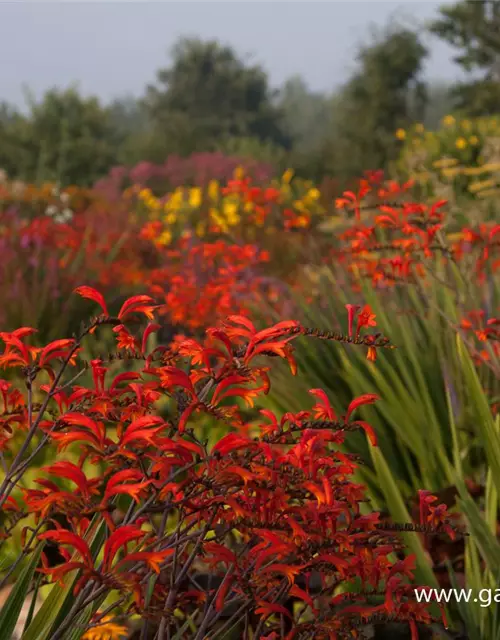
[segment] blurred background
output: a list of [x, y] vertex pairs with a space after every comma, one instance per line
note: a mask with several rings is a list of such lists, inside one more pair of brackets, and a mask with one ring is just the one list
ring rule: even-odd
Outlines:
[[[452, 90], [460, 81], [469, 84], [492, 70], [491, 60], [481, 54], [471, 61], [467, 45], [451, 48], [458, 38], [443, 21], [440, 7], [453, 7], [453, 3], [419, 2], [349, 2], [251, 2], [79, 3], [17, 2], [0, 4], [0, 164], [10, 175], [29, 179], [58, 179], [61, 183], [90, 184], [117, 164], [133, 165], [141, 161], [163, 162], [168, 155], [218, 150], [227, 153], [252, 156], [281, 166], [292, 165], [299, 174], [318, 180], [328, 174], [341, 179], [359, 175], [364, 169], [384, 167], [397, 153], [394, 130], [416, 120], [432, 128], [453, 107]], [[473, 110], [488, 110], [483, 103]]]

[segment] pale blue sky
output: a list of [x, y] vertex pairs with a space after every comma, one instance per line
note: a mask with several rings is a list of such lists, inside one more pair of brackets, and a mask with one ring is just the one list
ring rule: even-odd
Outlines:
[[[353, 59], [357, 46], [368, 38], [370, 24], [384, 25], [391, 16], [397, 16], [416, 26], [436, 15], [437, 9], [444, 2], [360, 2], [353, 0], [346, 2], [137, 2], [24, 2], [18, 1], [0, 4], [0, 98], [19, 104], [23, 102], [22, 84], [28, 85], [38, 97], [51, 86], [66, 87], [76, 81], [82, 92], [97, 94], [106, 101], [116, 96], [141, 94], [145, 85], [154, 80], [156, 69], [168, 63], [168, 52], [179, 36], [195, 36], [218, 39], [235, 47], [238, 52], [261, 64], [268, 70], [272, 84], [277, 86], [295, 73], [302, 75], [312, 90], [330, 90], [347, 79], [353, 67]], [[436, 39], [426, 39], [432, 46], [432, 55], [427, 66], [428, 78], [453, 79], [460, 73], [451, 61], [452, 51]]]

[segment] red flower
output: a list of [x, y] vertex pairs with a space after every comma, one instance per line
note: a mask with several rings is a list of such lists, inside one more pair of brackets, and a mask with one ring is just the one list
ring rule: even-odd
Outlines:
[[356, 338], [358, 338], [362, 327], [375, 327], [377, 324], [375, 320], [376, 316], [371, 310], [370, 305], [365, 305], [358, 315], [357, 320], [356, 334]]

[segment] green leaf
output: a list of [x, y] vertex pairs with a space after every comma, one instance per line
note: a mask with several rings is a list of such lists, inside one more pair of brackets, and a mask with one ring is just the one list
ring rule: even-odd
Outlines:
[[[404, 524], [412, 521], [400, 492], [398, 486], [382, 453], [378, 447], [373, 447], [371, 450], [375, 467], [382, 491], [385, 497], [393, 522]], [[415, 554], [417, 563], [417, 568], [415, 572], [416, 579], [420, 584], [433, 587], [438, 587], [437, 582], [434, 574], [430, 566], [424, 549], [420, 540], [419, 536], [412, 532], [401, 534], [408, 548]]]
[[489, 524], [484, 518], [479, 508], [470, 495], [460, 494], [459, 504], [467, 519], [472, 540], [486, 563], [488, 570], [495, 576], [500, 577], [500, 544], [490, 528]]
[[188, 628], [191, 628], [192, 631], [196, 631], [196, 627], [194, 624], [194, 619], [198, 613], [196, 611], [187, 618], [182, 626], [172, 639], [173, 640], [181, 640], [185, 637], [184, 635]]
[[479, 379], [477, 371], [462, 339], [457, 334], [457, 342], [461, 365], [463, 371], [468, 393], [468, 405], [473, 413], [473, 424], [481, 440], [492, 475], [492, 480], [495, 487], [500, 491], [500, 433], [498, 422], [494, 421], [488, 398]]
[[40, 587], [43, 577], [44, 577], [42, 573], [39, 573], [37, 578], [35, 584], [31, 600], [30, 606], [24, 627], [23, 632], [29, 627], [34, 616]]
[[11, 638], [15, 628], [33, 578], [34, 574], [39, 562], [43, 544], [40, 544], [33, 553], [30, 561], [26, 566], [17, 579], [5, 603], [0, 612], [0, 627], [2, 640]]

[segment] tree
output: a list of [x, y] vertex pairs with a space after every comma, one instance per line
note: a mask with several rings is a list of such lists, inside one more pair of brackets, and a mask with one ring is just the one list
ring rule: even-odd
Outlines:
[[373, 43], [362, 48], [357, 57], [358, 69], [334, 99], [333, 129], [328, 142], [330, 150], [330, 170], [339, 177], [347, 179], [359, 175], [365, 170], [384, 168], [398, 153], [394, 132], [399, 127], [407, 127], [411, 121], [424, 118], [426, 98], [425, 86], [420, 77], [427, 51], [414, 31], [398, 25], [391, 25], [381, 33], [376, 34]]
[[109, 118], [112, 125], [120, 137], [124, 138], [133, 133], [145, 130], [148, 124], [148, 115], [140, 100], [132, 96], [129, 95], [112, 100], [108, 107]]
[[323, 137], [325, 129], [331, 116], [331, 99], [322, 93], [310, 91], [305, 82], [300, 76], [294, 76], [286, 81], [280, 92], [279, 104], [283, 113], [284, 124], [287, 132], [291, 136], [294, 147], [306, 150], [316, 147]]
[[2, 162], [10, 175], [27, 180], [55, 181], [65, 184], [91, 185], [115, 164], [119, 135], [111, 123], [109, 110], [101, 105], [96, 97], [83, 98], [74, 87], [66, 90], [53, 89], [48, 91], [40, 102], [29, 100], [30, 113], [26, 116], [4, 110], [4, 116], [0, 120], [0, 149], [7, 142], [7, 149], [15, 147], [14, 159]]
[[[111, 123], [119, 139], [119, 147], [117, 151], [117, 163], [132, 166], [144, 160], [153, 161], [157, 160], [154, 153], [155, 143], [155, 133], [152, 129], [149, 115], [142, 100], [131, 96], [126, 96], [121, 98], [117, 98], [111, 102], [108, 108]], [[160, 153], [159, 161], [164, 160], [164, 156]]]
[[4, 102], [0, 104], [0, 169], [5, 170], [10, 177], [15, 177], [24, 174], [30, 162], [28, 151], [22, 143], [24, 135], [26, 134], [26, 118], [16, 109], [11, 105]]
[[438, 128], [443, 117], [451, 112], [454, 108], [454, 102], [451, 93], [451, 87], [450, 83], [436, 81], [429, 84], [427, 88], [427, 100], [424, 117], [422, 121], [426, 128], [431, 130]]
[[500, 0], [463, 0], [451, 6], [446, 5], [440, 8], [440, 17], [429, 25], [430, 31], [461, 52], [454, 59], [468, 75], [467, 79], [454, 87], [452, 93], [455, 99], [455, 106], [472, 116], [484, 115], [498, 112], [500, 103]]
[[238, 137], [255, 138], [261, 141], [286, 146], [288, 140], [282, 129], [280, 112], [274, 102], [274, 93], [269, 89], [267, 74], [259, 65], [248, 66], [238, 57], [231, 47], [221, 45], [216, 41], [203, 42], [197, 39], [181, 39], [173, 49], [171, 66], [157, 71], [157, 85], [148, 87], [145, 103], [158, 131], [169, 147], [169, 151], [184, 155], [201, 150], [213, 150], [221, 139]]
[[332, 112], [332, 96], [310, 91], [303, 79], [299, 76], [295, 76], [286, 81], [280, 92], [279, 105], [283, 113], [283, 121], [285, 129], [291, 139], [292, 148], [289, 157], [289, 163], [301, 176], [319, 181], [324, 174], [323, 157], [323, 150], [325, 135], [331, 130]]

